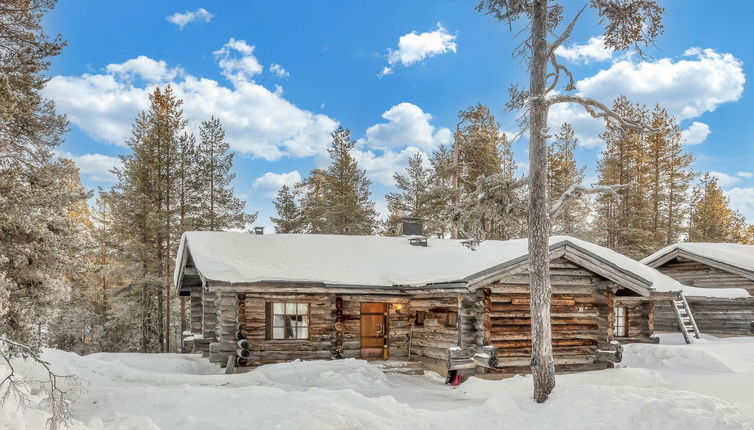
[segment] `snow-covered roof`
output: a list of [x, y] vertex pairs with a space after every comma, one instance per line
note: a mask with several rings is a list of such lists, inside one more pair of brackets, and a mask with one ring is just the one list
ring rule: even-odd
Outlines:
[[[474, 251], [463, 245], [461, 240], [438, 239], [430, 238], [426, 247], [410, 245], [406, 237], [284, 234], [263, 235], [229, 232], [187, 232], [182, 237], [176, 263], [175, 282], [179, 281], [185, 254], [188, 249], [196, 268], [204, 279], [232, 283], [275, 282], [313, 282], [331, 285], [382, 287], [420, 287], [439, 284], [466, 283], [475, 278], [489, 274], [526, 259], [528, 254], [526, 239], [501, 241], [493, 240], [483, 241]], [[680, 291], [683, 287], [675, 280], [626, 256], [601, 246], [568, 236], [552, 236], [550, 240], [551, 248], [570, 246], [625, 274], [647, 289], [662, 292]]]
[[729, 243], [712, 243], [690, 242], [683, 242], [667, 246], [647, 257], [642, 260], [643, 263], [650, 264], [661, 261], [663, 257], [676, 251], [681, 251], [685, 253], [714, 261], [750, 272], [754, 273], [754, 245], [749, 245]]
[[[666, 246], [640, 261], [645, 264], [652, 267], [658, 267], [678, 256], [683, 256], [688, 258], [717, 266], [724, 269], [731, 270], [753, 280], [754, 280], [754, 245], [727, 243], [682, 242]], [[747, 290], [742, 288], [705, 288], [684, 286], [684, 294], [688, 296], [696, 296], [720, 298], [745, 298], [751, 296]]]

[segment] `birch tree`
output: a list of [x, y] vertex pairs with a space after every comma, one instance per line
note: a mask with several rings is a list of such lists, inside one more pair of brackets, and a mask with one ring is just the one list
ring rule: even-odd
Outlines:
[[577, 11], [566, 25], [561, 29], [565, 14], [564, 5], [551, 0], [482, 0], [476, 9], [490, 15], [512, 27], [515, 21], [524, 21], [520, 33], [526, 36], [514, 53], [524, 58], [528, 66], [529, 78], [529, 89], [510, 88], [511, 100], [507, 107], [523, 110], [522, 124], [528, 127], [530, 168], [527, 183], [529, 191], [528, 212], [529, 262], [531, 299], [532, 351], [531, 363], [534, 386], [534, 400], [545, 402], [555, 385], [555, 373], [550, 322], [551, 286], [549, 280], [549, 221], [572, 197], [594, 192], [615, 192], [611, 186], [590, 189], [574, 183], [552, 207], [548, 206], [547, 185], [547, 162], [548, 116], [549, 109], [556, 104], [569, 103], [579, 105], [593, 117], [619, 124], [623, 127], [636, 128], [635, 124], [617, 114], [599, 101], [576, 94], [573, 76], [566, 66], [559, 64], [555, 54], [556, 49], [569, 39], [576, 24], [586, 8], [590, 7], [596, 10], [604, 27], [603, 38], [605, 47], [613, 51], [633, 48], [638, 54], [662, 32], [661, 16], [663, 9], [653, 0], [591, 0]]

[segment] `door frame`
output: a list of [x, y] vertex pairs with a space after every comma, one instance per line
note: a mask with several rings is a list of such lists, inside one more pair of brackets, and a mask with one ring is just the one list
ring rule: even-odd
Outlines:
[[[383, 337], [384, 341], [383, 348], [383, 353], [381, 358], [370, 358], [373, 359], [380, 359], [385, 360], [389, 359], [389, 335], [390, 331], [389, 324], [389, 304], [385, 302], [359, 302], [359, 308], [360, 312], [359, 317], [360, 326], [359, 327], [359, 354], [361, 359], [370, 359], [362, 356], [362, 333], [363, 315], [381, 315], [383, 318]], [[382, 312], [363, 312], [364, 305], [377, 305], [375, 304], [381, 305], [383, 310]], [[377, 336], [373, 337], [377, 339]]]

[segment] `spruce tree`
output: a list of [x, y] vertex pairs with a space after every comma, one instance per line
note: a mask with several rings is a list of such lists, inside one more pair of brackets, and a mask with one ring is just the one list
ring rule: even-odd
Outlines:
[[301, 233], [301, 211], [296, 201], [295, 196], [291, 189], [287, 185], [283, 185], [277, 194], [276, 200], [272, 201], [277, 213], [277, 217], [270, 217], [275, 227], [275, 232], [280, 234], [285, 233]]
[[326, 227], [324, 195], [325, 191], [325, 171], [321, 169], [313, 169], [308, 176], [300, 183], [295, 185], [295, 193], [301, 194], [300, 215], [300, 228], [303, 233], [318, 233], [324, 231]]
[[717, 178], [706, 172], [693, 191], [690, 221], [688, 236], [689, 241], [698, 242], [741, 242], [746, 240], [746, 226], [744, 217], [739, 212], [732, 210], [729, 206], [729, 199], [724, 195], [723, 190], [719, 187]]
[[[478, 231], [482, 237], [493, 239], [505, 239], [515, 236], [520, 230], [520, 213], [511, 213], [501, 214], [488, 205], [480, 204], [474, 195], [488, 195], [485, 190], [477, 189], [479, 181], [499, 175], [503, 181], [511, 181], [515, 172], [515, 167], [511, 145], [506, 136], [500, 129], [499, 125], [487, 106], [478, 104], [458, 113], [459, 122], [454, 138], [452, 153], [453, 202], [448, 215], [453, 221], [452, 236], [459, 237], [459, 230], [471, 235], [471, 230]], [[464, 218], [472, 221], [474, 225], [470, 225]], [[477, 220], [473, 217], [481, 215], [482, 219]], [[487, 202], [491, 204], [495, 203], [493, 199]]]
[[[572, 185], [578, 185], [583, 182], [585, 167], [578, 168], [575, 159], [575, 151], [577, 144], [573, 129], [570, 124], [564, 123], [561, 127], [560, 132], [556, 134], [548, 147], [548, 195], [551, 204]], [[568, 235], [585, 238], [588, 236], [587, 229], [587, 220], [590, 211], [587, 199], [583, 196], [571, 201], [569, 205], [563, 208], [551, 222], [552, 233]]]
[[21, 3], [10, 3], [0, 14], [0, 113], [0, 231], [0, 329], [5, 336], [35, 348], [43, 344], [45, 331], [66, 298], [70, 287], [70, 279], [80, 267], [75, 263], [83, 245], [83, 226], [77, 216], [70, 216], [85, 205], [86, 194], [78, 184], [78, 171], [71, 161], [56, 158], [53, 152], [60, 143], [66, 128], [66, 118], [56, 113], [53, 102], [42, 97], [41, 92], [48, 80], [44, 75], [49, 66], [49, 58], [58, 54], [65, 45], [59, 38], [49, 40], [41, 28], [42, 17], [55, 2], [34, 0]]
[[350, 139], [350, 130], [340, 127], [332, 133], [332, 143], [328, 151], [331, 161], [329, 166], [323, 171], [313, 171], [309, 178], [302, 183], [304, 195], [302, 203], [302, 213], [307, 232], [330, 234], [353, 234], [368, 235], [373, 233], [377, 225], [374, 203], [370, 199], [369, 189], [371, 182], [366, 176], [366, 171], [358, 168], [357, 163], [351, 152], [356, 143]]
[[374, 208], [374, 203], [370, 199], [371, 194], [369, 189], [371, 182], [366, 176], [366, 171], [358, 168], [358, 164], [351, 154], [356, 142], [350, 139], [350, 130], [339, 127], [332, 135], [332, 144], [328, 151], [332, 162], [325, 171], [323, 200], [325, 208], [326, 232], [337, 234], [372, 234], [376, 225], [377, 214]]
[[453, 157], [452, 153], [447, 146], [441, 145], [437, 150], [433, 151], [429, 159], [431, 165], [432, 175], [430, 178], [430, 191], [427, 214], [424, 223], [424, 230], [426, 235], [434, 235], [438, 237], [443, 238], [452, 231], [449, 214], [452, 208], [455, 196], [453, 188], [455, 174], [455, 170], [453, 166]]
[[234, 155], [230, 150], [230, 146], [225, 139], [225, 133], [218, 118], [213, 117], [209, 120], [202, 122], [199, 132], [200, 140], [197, 150], [197, 167], [196, 176], [198, 183], [199, 195], [198, 202], [199, 206], [198, 213], [199, 224], [196, 229], [213, 231], [242, 228], [248, 223], [252, 223], [256, 218], [256, 213], [249, 215], [244, 212], [245, 202], [235, 197], [231, 184], [236, 175], [231, 172]]
[[405, 175], [395, 172], [393, 176], [395, 183], [395, 187], [401, 192], [394, 192], [386, 195], [386, 199], [388, 207], [390, 213], [388, 223], [389, 227], [394, 228], [402, 217], [417, 217], [424, 220], [428, 217], [430, 209], [432, 170], [424, 167], [424, 160], [421, 154], [417, 152], [409, 158], [409, 163], [405, 170]]

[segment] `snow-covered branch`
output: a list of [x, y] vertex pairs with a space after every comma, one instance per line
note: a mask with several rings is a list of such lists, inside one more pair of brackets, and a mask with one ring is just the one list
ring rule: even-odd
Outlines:
[[616, 192], [618, 190], [637, 185], [638, 184], [634, 181], [627, 184], [605, 185], [593, 185], [588, 187], [577, 184], [573, 185], [566, 190], [553, 205], [550, 210], [549, 215], [551, 219], [555, 217], [570, 199], [590, 194], [610, 194], [619, 204], [623, 198]]
[[[46, 373], [45, 380], [39, 382], [45, 387], [46, 397], [39, 403], [48, 410], [51, 415], [47, 421], [49, 428], [55, 430], [68, 424], [73, 417], [71, 411], [71, 392], [80, 389], [80, 381], [75, 377], [55, 374], [52, 370], [49, 363], [41, 359], [33, 349], [26, 345], [11, 340], [0, 335], [0, 355], [8, 368], [8, 373], [0, 382], [0, 405], [4, 404], [10, 397], [14, 397], [20, 406], [25, 407], [30, 403], [26, 388], [31, 381], [16, 374], [11, 358], [15, 355], [32, 360], [44, 368]], [[62, 380], [67, 381], [61, 385]], [[63, 389], [65, 385], [69, 389]]]

